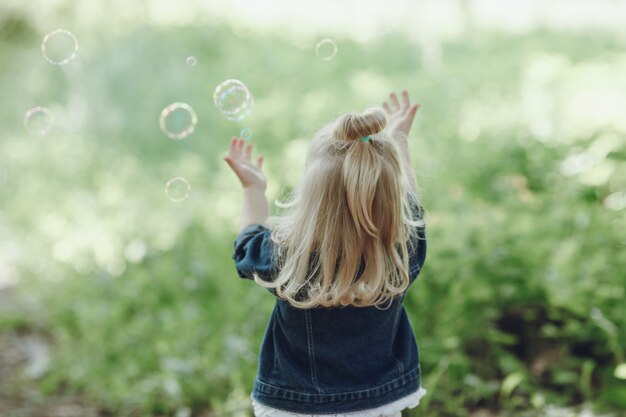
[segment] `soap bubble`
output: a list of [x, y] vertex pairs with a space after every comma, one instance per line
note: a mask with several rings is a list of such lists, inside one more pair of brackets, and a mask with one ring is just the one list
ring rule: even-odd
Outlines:
[[197, 64], [197, 60], [195, 56], [189, 56], [188, 58], [187, 56], [186, 63], [190, 66], [195, 66]]
[[323, 61], [327, 61], [333, 59], [336, 55], [338, 51], [338, 48], [336, 44], [332, 39], [327, 38], [321, 40], [316, 44], [315, 48], [317, 56]]
[[254, 99], [246, 86], [241, 81], [233, 79], [228, 79], [219, 84], [216, 88], [213, 95], [214, 103], [218, 110], [230, 121], [240, 121], [250, 114], [254, 103]]
[[183, 139], [190, 135], [193, 132], [198, 121], [197, 114], [191, 106], [185, 103], [180, 102], [176, 102], [165, 107], [161, 113], [159, 121], [161, 129], [169, 138], [179, 140]]
[[76, 37], [69, 31], [62, 29], [58, 29], [49, 33], [44, 37], [41, 45], [41, 49], [44, 57], [48, 62], [54, 65], [64, 65], [76, 58], [79, 47]]
[[240, 131], [239, 136], [246, 141], [246, 142], [252, 140], [253, 134], [251, 129], [247, 128], [244, 128]]
[[186, 200], [189, 194], [190, 189], [190, 185], [186, 179], [181, 177], [174, 177], [167, 181], [165, 188], [165, 192], [169, 199], [173, 202], [180, 202]]
[[45, 135], [51, 131], [54, 120], [52, 114], [46, 107], [37, 106], [30, 109], [25, 113], [24, 120], [24, 126], [28, 132], [40, 135]]

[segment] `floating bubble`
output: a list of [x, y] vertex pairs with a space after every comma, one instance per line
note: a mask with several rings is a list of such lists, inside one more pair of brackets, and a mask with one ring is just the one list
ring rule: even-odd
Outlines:
[[315, 48], [317, 56], [323, 61], [327, 61], [333, 59], [336, 55], [338, 51], [338, 48], [335, 42], [332, 39], [326, 38], [321, 40], [316, 44]]
[[190, 66], [195, 66], [197, 64], [197, 60], [195, 56], [189, 56], [188, 58], [187, 56], [186, 63]]
[[49, 33], [44, 37], [41, 45], [41, 49], [44, 57], [50, 64], [62, 66], [68, 63], [76, 58], [79, 47], [76, 37], [69, 31], [62, 29], [58, 29]]
[[230, 121], [239, 121], [249, 115], [254, 105], [254, 99], [247, 87], [241, 81], [233, 79], [228, 79], [219, 84], [216, 88], [213, 95], [214, 103], [218, 110]]
[[244, 128], [240, 131], [239, 136], [247, 142], [251, 140], [252, 140], [253, 136], [252, 130], [248, 128]]
[[40, 135], [45, 135], [51, 131], [54, 120], [52, 114], [46, 107], [36, 106], [26, 112], [24, 118], [24, 126], [28, 132]]
[[184, 139], [193, 132], [198, 121], [197, 114], [191, 106], [185, 103], [180, 102], [176, 102], [165, 107], [161, 113], [159, 121], [161, 130], [171, 139], [180, 140]]
[[165, 186], [165, 192], [169, 199], [173, 202], [180, 202], [186, 200], [189, 194], [191, 188], [190, 185], [186, 179], [181, 177], [174, 177], [167, 182]]

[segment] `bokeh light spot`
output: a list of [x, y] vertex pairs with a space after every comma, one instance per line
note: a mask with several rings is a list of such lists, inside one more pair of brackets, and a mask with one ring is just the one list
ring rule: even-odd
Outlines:
[[607, 209], [615, 211], [622, 210], [626, 208], [626, 190], [622, 190], [611, 194], [607, 196], [607, 197], [604, 201], [604, 205]]

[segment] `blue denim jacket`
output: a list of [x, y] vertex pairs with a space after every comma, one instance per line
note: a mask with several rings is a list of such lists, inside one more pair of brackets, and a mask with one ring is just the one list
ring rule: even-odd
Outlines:
[[[384, 310], [374, 307], [359, 307], [298, 309], [278, 298], [269, 320], [261, 347], [257, 375], [251, 396], [259, 403], [278, 409], [299, 413], [342, 413], [375, 408], [392, 402], [417, 391], [421, 384], [418, 346], [403, 304], [406, 291]], [[277, 271], [271, 260], [272, 242], [270, 238], [271, 230], [263, 225], [253, 224], [242, 230], [234, 241], [234, 259], [237, 272], [241, 278], [253, 279], [253, 271], [265, 280], [271, 280]], [[419, 228], [417, 249], [410, 256], [410, 274], [411, 284], [417, 277], [425, 260], [426, 244], [424, 228]], [[414, 218], [420, 218], [420, 211], [415, 203]], [[268, 289], [275, 295], [275, 289]]]

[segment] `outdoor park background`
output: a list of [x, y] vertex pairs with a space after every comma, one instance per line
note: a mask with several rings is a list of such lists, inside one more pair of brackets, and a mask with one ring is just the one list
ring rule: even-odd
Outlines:
[[[626, 3], [619, 1], [386, 1], [331, 0], [310, 2], [270, 1], [34, 1], [2, 0], [0, 14], [0, 416], [251, 416], [249, 399], [260, 343], [274, 300], [267, 291], [236, 276], [231, 257], [241, 201], [240, 186], [222, 159], [230, 137], [248, 127], [257, 151], [266, 155], [270, 202], [282, 197], [298, 181], [311, 133], [342, 113], [381, 103], [389, 92], [405, 88], [422, 104], [411, 136], [412, 150], [428, 224], [429, 251], [426, 267], [405, 301], [420, 347], [424, 387], [430, 392], [417, 409], [404, 412], [408, 416], [621, 416], [626, 415], [626, 303]], [[243, 80], [254, 97], [253, 111], [241, 121], [229, 121], [214, 107], [214, 88], [226, 79]], [[199, 115], [195, 131], [183, 140], [171, 140], [158, 128], [160, 111], [173, 102], [189, 103]], [[60, 28], [73, 32], [79, 44], [78, 57], [65, 65], [51, 65], [40, 51], [44, 35]], [[25, 130], [23, 116], [36, 105], [48, 108], [55, 119], [49, 134], [37, 135]], [[164, 191], [167, 180], [183, 176], [192, 187], [186, 200], [172, 203]], [[332, 60], [318, 58], [314, 45], [329, 37], [339, 48]]]

